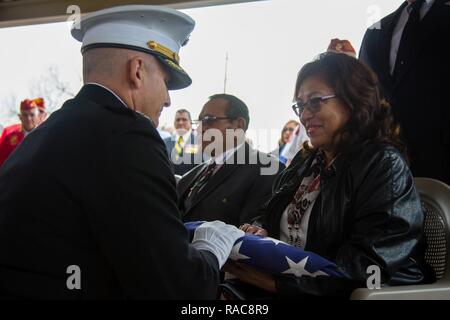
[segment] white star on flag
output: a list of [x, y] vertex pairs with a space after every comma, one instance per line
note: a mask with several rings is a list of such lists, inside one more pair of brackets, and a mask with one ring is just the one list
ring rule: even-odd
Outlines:
[[287, 244], [284, 242], [273, 238], [267, 237], [263, 238], [261, 238], [261, 241], [270, 241], [272, 242], [276, 245], [280, 244], [278, 243]]
[[[334, 262], [328, 260], [313, 252], [306, 251], [302, 248], [293, 246], [274, 238], [256, 236], [248, 233], [238, 240], [234, 245], [228, 258], [233, 261], [238, 261], [261, 269], [272, 274], [289, 274], [299, 278], [303, 276], [312, 277], [325, 276], [339, 278], [344, 277]], [[190, 238], [193, 239], [196, 228], [203, 222], [190, 222], [185, 224], [190, 233]]]
[[305, 270], [305, 266], [308, 259], [308, 257], [306, 257], [297, 263], [296, 263], [289, 258], [287, 256], [286, 258], [290, 268], [282, 273], [287, 274], [293, 274], [297, 277], [301, 277], [303, 275], [310, 275], [310, 273], [309, 272]]
[[234, 245], [229, 256], [230, 259], [235, 260], [242, 259], [240, 260], [249, 259], [251, 258], [249, 257], [239, 253], [240, 251], [241, 246], [243, 242], [244, 241], [240, 241], [240, 242]]
[[312, 276], [310, 277], [315, 277], [319, 275], [324, 275], [328, 276], [329, 275], [321, 271], [319, 271], [312, 273], [308, 272], [305, 268], [307, 262], [309, 257], [305, 257], [305, 258], [296, 263], [287, 257], [286, 258], [290, 268], [282, 273], [287, 274], [293, 274], [297, 277], [301, 277], [303, 275]]

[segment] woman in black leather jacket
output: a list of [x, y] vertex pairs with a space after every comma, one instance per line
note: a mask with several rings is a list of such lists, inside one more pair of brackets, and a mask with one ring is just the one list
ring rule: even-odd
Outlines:
[[348, 296], [356, 287], [366, 287], [367, 278], [373, 273], [368, 271], [368, 266], [379, 266], [382, 285], [396, 285], [417, 284], [429, 281], [433, 278], [422, 258], [424, 254], [423, 235], [423, 213], [418, 194], [404, 155], [404, 147], [398, 138], [399, 130], [393, 123], [388, 104], [380, 100], [375, 76], [368, 67], [353, 57], [337, 53], [327, 53], [302, 68], [298, 75], [295, 91], [295, 103], [293, 107], [307, 131], [313, 149], [307, 147], [295, 157], [290, 166], [280, 175], [275, 183], [273, 196], [265, 206], [263, 215], [251, 225], [247, 224], [241, 227], [245, 232], [270, 236], [316, 253], [336, 263], [344, 278], [279, 275], [273, 276], [244, 265], [230, 264], [225, 269], [243, 281], [282, 297], [321, 296]]

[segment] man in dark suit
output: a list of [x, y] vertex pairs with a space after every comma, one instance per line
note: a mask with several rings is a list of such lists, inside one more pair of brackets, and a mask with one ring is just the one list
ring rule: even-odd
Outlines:
[[172, 162], [175, 174], [181, 176], [202, 162], [201, 159], [201, 154], [198, 147], [194, 132], [192, 130], [192, 120], [189, 111], [185, 109], [181, 109], [176, 111], [174, 123], [175, 133], [172, 137], [164, 139], [168, 154]]
[[195, 25], [191, 18], [175, 10], [151, 6], [124, 6], [102, 10], [86, 16], [81, 22], [82, 29], [72, 29], [72, 35], [82, 42], [84, 86], [75, 98], [68, 101], [23, 142], [0, 170], [0, 297], [25, 298], [87, 299], [98, 298], [208, 299], [216, 297], [219, 269], [224, 263], [235, 241], [244, 232], [220, 222], [212, 222], [197, 229], [190, 245], [187, 231], [180, 220], [174, 178], [163, 142], [156, 129], [162, 109], [170, 105], [168, 90], [188, 86], [192, 81], [179, 65], [178, 52]]
[[180, 198], [180, 207], [183, 213], [183, 221], [190, 221], [202, 220], [206, 221], [219, 220], [238, 226], [246, 222], [250, 222], [259, 212], [260, 207], [271, 197], [272, 184], [277, 173], [284, 167], [276, 158], [253, 149], [245, 140], [245, 135], [249, 122], [249, 114], [247, 105], [235, 96], [224, 94], [219, 94], [211, 97], [204, 106], [199, 117], [202, 147], [204, 153], [212, 158], [186, 174], [179, 182], [177, 188]]
[[448, 57], [448, 39], [450, 32], [450, 4], [448, 0], [413, 0], [405, 2], [395, 11], [367, 30], [363, 40], [360, 52], [360, 59], [369, 65], [378, 76], [383, 94], [391, 104], [395, 119], [399, 122], [409, 153], [413, 175], [434, 178], [450, 184], [450, 106], [447, 94], [450, 87], [450, 63]]

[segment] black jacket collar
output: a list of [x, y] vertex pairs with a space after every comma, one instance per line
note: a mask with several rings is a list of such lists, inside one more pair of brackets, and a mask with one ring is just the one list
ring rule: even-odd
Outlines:
[[99, 105], [116, 108], [120, 110], [123, 110], [127, 112], [134, 112], [130, 109], [121, 101], [110, 91], [106, 89], [101, 86], [94, 84], [85, 84], [81, 89], [75, 98], [82, 99], [87, 99], [92, 101]]
[[[234, 162], [230, 164], [230, 163], [225, 162], [225, 164], [221, 166], [204, 187], [192, 200], [192, 204], [190, 208], [185, 208], [185, 215], [203, 199], [224, 182], [238, 167], [242, 165], [237, 160], [237, 152], [235, 152], [232, 157], [234, 157]], [[209, 163], [208, 161], [191, 170], [193, 171], [187, 174], [192, 177], [187, 176], [181, 180], [179, 186], [181, 201], [186, 197], [189, 189], [198, 178], [206, 169]], [[250, 156], [254, 156], [255, 150], [249, 145], [246, 142], [243, 147], [245, 148], [245, 163], [249, 163]]]

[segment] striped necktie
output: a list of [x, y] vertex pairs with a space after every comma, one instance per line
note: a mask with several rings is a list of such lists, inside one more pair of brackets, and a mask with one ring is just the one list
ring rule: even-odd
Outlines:
[[190, 198], [195, 196], [206, 184], [210, 178], [211, 178], [215, 171], [216, 166], [216, 162], [214, 160], [204, 171], [198, 178], [191, 188], [187, 197]]
[[175, 145], [175, 148], [177, 152], [178, 156], [182, 156], [183, 152], [183, 149], [181, 145], [182, 145], [183, 141], [183, 137], [181, 135]]

